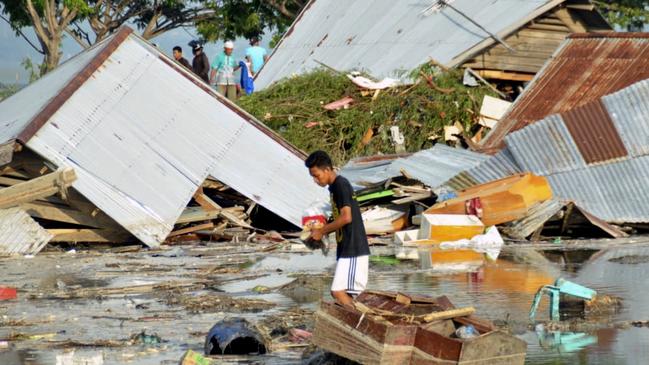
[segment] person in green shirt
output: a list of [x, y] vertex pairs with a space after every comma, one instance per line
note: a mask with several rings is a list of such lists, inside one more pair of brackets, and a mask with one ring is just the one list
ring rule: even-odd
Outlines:
[[226, 41], [224, 45], [224, 51], [218, 55], [212, 62], [211, 67], [210, 82], [215, 85], [216, 83], [217, 91], [231, 100], [236, 100], [237, 96], [237, 88], [236, 90], [237, 81], [234, 74], [240, 67], [237, 63], [232, 55], [234, 45], [232, 41]]

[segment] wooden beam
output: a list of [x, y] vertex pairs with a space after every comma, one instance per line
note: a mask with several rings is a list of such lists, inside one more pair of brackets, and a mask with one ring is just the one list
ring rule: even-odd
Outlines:
[[588, 28], [580, 20], [573, 16], [569, 10], [565, 8], [560, 8], [555, 13], [559, 19], [565, 23], [566, 25], [572, 32], [577, 33], [588, 32]]
[[595, 5], [593, 4], [567, 4], [565, 8], [578, 10], [592, 11], [595, 9]]
[[0, 166], [2, 166], [8, 164], [12, 161], [15, 149], [16, 144], [15, 140], [11, 140], [0, 145]]
[[219, 217], [220, 211], [216, 210], [207, 211], [202, 207], [187, 207], [178, 219], [176, 223], [178, 224], [209, 220], [217, 219]]
[[19, 206], [28, 213], [32, 217], [54, 221], [79, 225], [97, 228], [112, 228], [115, 226], [103, 221], [101, 219], [96, 219], [90, 216], [72, 208], [63, 206], [59, 206], [49, 203], [37, 201], [23, 204]]
[[129, 241], [132, 237], [127, 231], [119, 231], [95, 229], [48, 229], [47, 231], [51, 233], [54, 237], [49, 242], [103, 242], [120, 243]]
[[202, 187], [200, 187], [193, 197], [196, 202], [207, 211], [221, 211], [222, 207], [215, 202], [204, 193]]
[[[84, 214], [96, 221], [101, 228], [120, 231], [124, 229], [123, 227], [89, 201], [82, 195], [74, 189], [70, 189], [66, 197], [62, 202]], [[58, 200], [50, 198], [50, 200], [55, 202]]]
[[206, 223], [189, 227], [171, 232], [167, 237], [167, 239], [173, 237], [181, 235], [198, 231], [208, 229], [214, 228], [214, 224], [211, 222], [207, 223]]
[[26, 182], [27, 180], [18, 179], [4, 176], [0, 176], [0, 185], [11, 186]]
[[209, 211], [219, 211], [219, 215], [234, 224], [241, 227], [253, 229], [249, 224], [238, 217], [230, 210], [224, 209], [210, 198], [203, 193], [202, 186], [194, 196], [194, 200], [206, 210]]
[[525, 82], [533, 80], [534, 74], [519, 73], [502, 71], [496, 70], [473, 70], [481, 76], [487, 79], [495, 79], [517, 81]]
[[76, 175], [74, 169], [70, 168], [64, 168], [49, 174], [5, 188], [0, 189], [0, 208], [7, 208], [15, 206], [59, 193], [65, 193], [66, 189], [76, 180]]

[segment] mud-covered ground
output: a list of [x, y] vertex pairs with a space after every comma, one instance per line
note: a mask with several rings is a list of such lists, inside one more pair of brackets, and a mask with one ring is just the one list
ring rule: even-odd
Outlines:
[[[17, 287], [18, 299], [0, 301], [0, 364], [54, 364], [72, 351], [77, 358], [101, 358], [104, 364], [177, 364], [184, 351], [192, 349], [202, 353], [206, 334], [214, 323], [226, 318], [243, 317], [251, 321], [267, 339], [271, 352], [262, 356], [231, 356], [220, 359], [225, 363], [301, 364], [304, 351], [313, 352], [307, 341], [292, 338], [291, 329], [313, 330], [312, 316], [319, 300], [327, 297], [335, 258], [332, 253], [291, 251], [291, 245], [231, 243], [212, 243], [167, 247], [157, 250], [51, 250], [30, 258], [21, 256], [0, 258], [0, 285]], [[649, 330], [646, 326], [649, 315], [649, 296], [646, 282], [649, 272], [649, 239], [636, 238], [632, 241], [566, 242], [560, 245], [510, 245], [496, 262], [457, 264], [451, 270], [430, 260], [404, 262], [376, 257], [371, 260], [370, 289], [403, 291], [415, 294], [446, 295], [458, 306], [474, 305], [480, 315], [529, 342], [527, 364], [640, 364], [649, 362]], [[620, 310], [584, 318], [578, 316], [559, 323], [548, 323], [546, 298], [539, 310], [537, 322], [529, 322], [528, 312], [534, 294], [540, 286], [552, 283], [559, 276], [621, 299]], [[390, 248], [375, 247], [373, 254], [389, 254]]]

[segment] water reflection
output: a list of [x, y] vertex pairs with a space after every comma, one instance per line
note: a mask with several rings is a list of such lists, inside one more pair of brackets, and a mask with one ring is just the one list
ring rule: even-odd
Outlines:
[[[529, 343], [527, 364], [649, 364], [649, 329], [632, 327], [628, 329], [601, 328], [620, 321], [649, 319], [649, 292], [646, 287], [649, 274], [649, 246], [630, 247], [613, 248], [600, 251], [590, 250], [562, 252], [558, 250], [545, 253], [522, 249], [504, 254], [495, 262], [486, 261], [476, 264], [475, 260], [442, 260], [432, 255], [423, 256], [420, 262], [422, 270], [410, 273], [396, 272], [374, 272], [370, 277], [369, 289], [394, 290], [434, 296], [447, 295], [456, 306], [475, 306], [480, 317], [509, 324], [513, 331]], [[593, 289], [600, 293], [620, 297], [623, 303], [621, 312], [598, 318], [599, 322], [584, 322], [595, 329], [591, 332], [547, 333], [540, 337], [536, 332], [528, 329], [530, 325], [528, 315], [534, 295], [541, 286], [551, 284], [559, 277]], [[466, 264], [466, 272], [441, 272], [434, 270], [450, 263], [458, 267]], [[537, 314], [537, 320], [548, 320], [548, 300], [543, 300]]]

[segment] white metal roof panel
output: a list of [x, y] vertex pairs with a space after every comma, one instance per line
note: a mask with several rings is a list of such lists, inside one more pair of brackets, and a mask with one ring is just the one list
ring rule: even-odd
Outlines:
[[0, 209], [0, 254], [35, 254], [41, 251], [44, 246], [50, 241], [53, 235], [43, 228], [35, 221], [23, 210], [17, 207]]
[[43, 109], [74, 76], [85, 66], [90, 62], [103, 47], [106, 43], [100, 43], [94, 47], [70, 59], [58, 67], [55, 72], [50, 72], [0, 103], [0, 141], [5, 142], [15, 138], [31, 121], [39, 111]]
[[[144, 243], [155, 246], [163, 241], [200, 184], [210, 174], [296, 225], [300, 224], [302, 212], [316, 199], [327, 199], [326, 191], [314, 184], [299, 154], [286, 143], [250, 116], [219, 96], [188, 71], [169, 60], [163, 54], [133, 34], [117, 45], [92, 75], [79, 86], [26, 142], [27, 147], [59, 166], [73, 166], [78, 177], [73, 186], [89, 200]], [[51, 77], [55, 79], [59, 70], [54, 70]]]
[[[491, 39], [490, 35], [454, 10], [448, 7], [426, 12], [436, 0], [412, 0], [404, 1], [382, 0], [312, 0], [277, 47], [255, 80], [256, 88], [261, 89], [280, 79], [311, 70], [319, 66], [317, 60], [340, 71], [363, 70], [378, 78], [389, 77], [407, 78], [407, 72], [432, 59], [448, 66], [453, 66], [462, 61], [457, 57], [485, 40]], [[561, 0], [455, 0], [447, 2], [492, 33], [503, 36], [523, 25], [535, 11], [542, 11], [544, 6], [561, 3]]]

